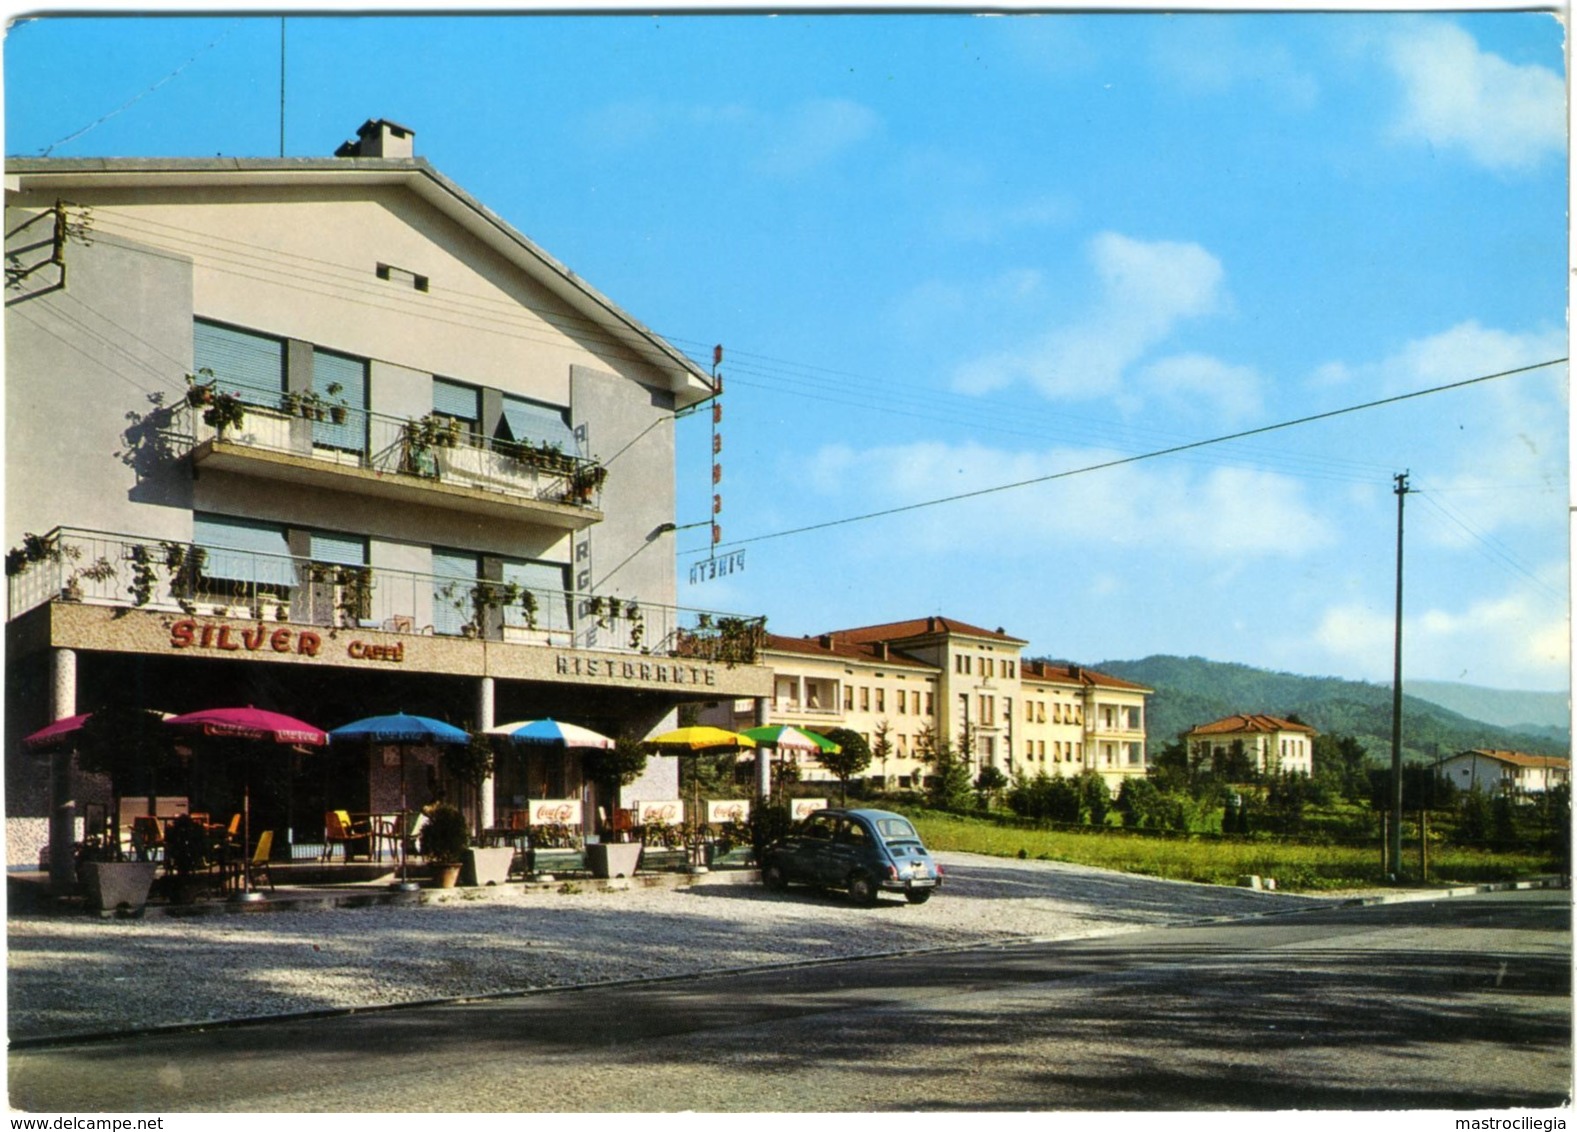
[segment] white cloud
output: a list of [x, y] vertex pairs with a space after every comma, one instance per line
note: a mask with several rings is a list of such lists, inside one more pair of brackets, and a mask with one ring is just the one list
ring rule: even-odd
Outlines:
[[1158, 400], [1177, 409], [1232, 422], [1257, 418], [1262, 414], [1261, 379], [1252, 367], [1232, 365], [1205, 355], [1189, 354], [1162, 358], [1144, 367], [1136, 376], [1138, 385]]
[[1021, 346], [975, 359], [956, 368], [952, 384], [959, 393], [984, 394], [1026, 381], [1054, 400], [1085, 400], [1113, 397], [1122, 390], [1124, 371], [1172, 333], [1179, 322], [1219, 311], [1225, 306], [1224, 271], [1219, 261], [1198, 244], [1162, 241], [1145, 242], [1114, 232], [1103, 232], [1090, 241], [1089, 254], [1098, 282], [1095, 304], [1077, 320], [1058, 327]]
[[[1565, 617], [1550, 617], [1550, 601], [1529, 590], [1469, 601], [1457, 608], [1434, 607], [1403, 615], [1404, 691], [1407, 678], [1453, 680], [1495, 687], [1542, 689], [1562, 687], [1569, 672], [1570, 630]], [[1373, 680], [1390, 681], [1393, 669], [1394, 609], [1346, 603], [1326, 610], [1313, 638], [1338, 670], [1355, 672]]]
[[[1549, 523], [1557, 513], [1568, 456], [1563, 365], [1495, 380], [1444, 397], [1469, 399], [1455, 403], [1429, 398], [1436, 412], [1458, 413], [1456, 440], [1429, 468], [1419, 467], [1416, 488], [1433, 494], [1454, 517], [1424, 526], [1425, 534], [1439, 545], [1458, 545], [1510, 525]], [[1435, 335], [1410, 341], [1390, 356], [1374, 363], [1332, 363], [1319, 367], [1310, 383], [1314, 387], [1356, 386], [1362, 399], [1380, 399], [1518, 369], [1565, 356], [1566, 342], [1563, 330], [1510, 333], [1468, 321]], [[1552, 506], [1507, 506], [1507, 492], [1514, 489], [1522, 501], [1542, 491]]]
[[754, 164], [759, 171], [776, 176], [798, 176], [821, 166], [874, 134], [880, 126], [880, 119], [874, 111], [858, 102], [839, 98], [806, 101], [771, 119], [764, 126], [770, 141]]
[[1419, 22], [1391, 39], [1386, 50], [1387, 61], [1402, 83], [1404, 102], [1394, 128], [1399, 137], [1426, 142], [1436, 148], [1462, 150], [1473, 160], [1493, 169], [1526, 169], [1566, 151], [1565, 90], [1561, 77], [1547, 68], [1532, 64], [1518, 65], [1481, 49], [1471, 35], [1457, 26], [1439, 22]]
[[[1269, 559], [1297, 558], [1333, 544], [1337, 533], [1307, 500], [1304, 485], [1287, 477], [1254, 469], [1210, 468], [1173, 463], [1150, 466], [1126, 465], [915, 510], [903, 517], [903, 545], [933, 553], [991, 548], [991, 554], [1020, 553], [1047, 561], [1070, 549], [1144, 551], [1163, 556], [1182, 556], [1217, 567]], [[806, 484], [845, 506], [823, 505], [823, 511], [848, 514], [908, 505], [1033, 480], [1118, 458], [1115, 453], [1093, 450], [1010, 451], [979, 445], [926, 442], [856, 451], [844, 446], [827, 446], [811, 457]], [[890, 547], [890, 534], [873, 540], [874, 547]]]
[[1169, 22], [1157, 32], [1154, 49], [1158, 72], [1187, 94], [1207, 97], [1246, 92], [1259, 99], [1267, 96], [1295, 109], [1307, 109], [1319, 99], [1319, 84], [1311, 74], [1298, 65], [1292, 53], [1281, 43], [1261, 37], [1249, 38], [1242, 33], [1247, 24], [1238, 19], [1197, 15]]

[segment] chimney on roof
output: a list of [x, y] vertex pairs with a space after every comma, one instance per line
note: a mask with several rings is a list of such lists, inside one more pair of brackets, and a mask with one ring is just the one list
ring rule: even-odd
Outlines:
[[357, 140], [344, 142], [335, 152], [335, 157], [398, 158], [414, 158], [414, 131], [385, 119], [367, 120], [357, 131]]
[[890, 660], [889, 643], [884, 640], [876, 642], [876, 649], [877, 657], [882, 660]]
[[836, 642], [836, 638], [834, 634], [822, 634], [819, 638], [820, 647], [829, 650], [833, 648]]
[[928, 616], [927, 621], [927, 632], [935, 632], [937, 629], [937, 618], [934, 616]]
[[1070, 678], [1077, 679], [1082, 679], [1082, 671], [1081, 666], [1069, 663], [1068, 668]]

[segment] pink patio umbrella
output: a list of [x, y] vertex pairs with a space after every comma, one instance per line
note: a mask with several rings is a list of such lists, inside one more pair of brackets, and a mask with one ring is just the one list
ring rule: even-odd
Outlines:
[[[330, 739], [326, 732], [310, 724], [283, 714], [248, 706], [207, 709], [165, 719], [165, 724], [178, 730], [199, 733], [210, 737], [283, 745], [297, 748], [326, 746]], [[244, 784], [243, 813], [243, 854], [250, 843], [250, 773]], [[242, 865], [243, 891], [237, 897], [248, 902], [255, 898], [250, 886], [250, 872], [243, 859]]]

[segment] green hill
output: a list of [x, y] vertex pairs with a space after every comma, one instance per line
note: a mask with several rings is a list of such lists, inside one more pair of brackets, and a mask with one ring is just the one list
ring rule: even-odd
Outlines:
[[[1310, 677], [1191, 657], [1153, 656], [1141, 660], [1097, 662], [1089, 667], [1155, 689], [1148, 708], [1148, 746], [1152, 753], [1194, 726], [1237, 713], [1295, 716], [1322, 733], [1357, 737], [1374, 760], [1384, 762], [1390, 758], [1392, 692], [1389, 686], [1325, 677]], [[1469, 718], [1406, 692], [1404, 687], [1403, 718], [1403, 759], [1423, 762], [1471, 748], [1495, 748], [1562, 756], [1570, 754], [1569, 736], [1540, 727], [1506, 728]]]

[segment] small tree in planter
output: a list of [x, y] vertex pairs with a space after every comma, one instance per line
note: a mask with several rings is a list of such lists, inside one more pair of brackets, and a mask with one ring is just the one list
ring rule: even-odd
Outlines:
[[616, 739], [614, 748], [589, 750], [584, 753], [583, 766], [585, 775], [600, 786], [607, 787], [616, 807], [620, 799], [619, 790], [635, 781], [645, 769], [649, 751], [640, 737], [624, 733]]
[[433, 867], [433, 882], [435, 887], [453, 887], [457, 882], [463, 856], [471, 841], [466, 819], [458, 807], [446, 802], [436, 802], [425, 809], [426, 819], [420, 835], [421, 852]]
[[134, 790], [147, 795], [152, 813], [160, 779], [168, 781], [180, 772], [173, 739], [158, 713], [124, 702], [106, 704], [93, 711], [77, 737], [78, 766], [85, 772], [105, 775], [110, 779], [112, 800], [107, 840], [92, 857], [81, 860], [81, 878], [88, 887], [90, 903], [107, 912], [124, 905], [135, 911], [145, 903], [157, 867], [149, 860], [125, 861], [117, 827], [121, 798]]

